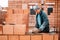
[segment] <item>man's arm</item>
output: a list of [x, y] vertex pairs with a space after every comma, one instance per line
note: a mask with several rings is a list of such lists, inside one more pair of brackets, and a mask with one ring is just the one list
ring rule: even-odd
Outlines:
[[47, 24], [48, 26], [49, 23], [48, 18], [46, 14], [43, 12], [42, 16], [44, 17], [42, 17], [44, 21], [43, 22], [39, 29], [41, 30], [39, 31], [43, 31]]

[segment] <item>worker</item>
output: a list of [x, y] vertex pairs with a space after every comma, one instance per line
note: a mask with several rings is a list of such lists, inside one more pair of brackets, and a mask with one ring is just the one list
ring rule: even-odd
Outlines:
[[42, 9], [38, 7], [40, 6], [36, 6], [36, 8], [34, 8], [34, 9], [36, 13], [36, 28], [32, 30], [34, 34], [35, 33], [48, 33], [49, 31], [49, 22], [48, 18], [46, 14], [43, 10], [40, 10]]

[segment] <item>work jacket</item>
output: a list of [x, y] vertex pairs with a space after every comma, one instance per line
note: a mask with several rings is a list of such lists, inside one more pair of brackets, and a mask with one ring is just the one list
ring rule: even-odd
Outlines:
[[[49, 21], [47, 16], [45, 12], [41, 11], [40, 12], [40, 13], [36, 15], [36, 28], [38, 28], [41, 32], [48, 33], [49, 31]], [[40, 15], [41, 21], [40, 19], [41, 23], [41, 26], [39, 26], [37, 16]]]

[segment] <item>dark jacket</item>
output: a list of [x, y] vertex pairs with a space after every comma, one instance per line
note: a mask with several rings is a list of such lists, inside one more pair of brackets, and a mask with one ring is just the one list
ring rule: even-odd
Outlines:
[[47, 15], [44, 13], [46, 12], [40, 11], [40, 13], [36, 15], [36, 26], [39, 30], [39, 25], [37, 21], [37, 15], [40, 15], [41, 19], [41, 26], [43, 26], [44, 27], [42, 31], [41, 29], [41, 32], [48, 33], [49, 31], [49, 21]]

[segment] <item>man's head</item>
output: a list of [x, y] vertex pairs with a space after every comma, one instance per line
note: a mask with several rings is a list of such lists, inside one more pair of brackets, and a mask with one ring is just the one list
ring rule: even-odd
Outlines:
[[34, 11], [35, 9], [35, 12], [39, 14], [39, 13], [41, 9], [40, 10], [39, 6], [35, 6]]

